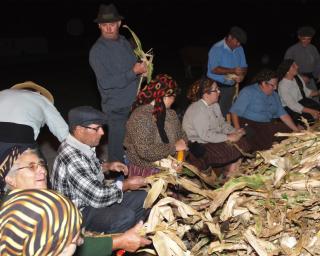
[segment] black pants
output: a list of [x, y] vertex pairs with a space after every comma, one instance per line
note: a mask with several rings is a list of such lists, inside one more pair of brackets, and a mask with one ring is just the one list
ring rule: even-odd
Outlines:
[[123, 195], [123, 199], [121, 203], [115, 203], [110, 206], [108, 206], [101, 208], [95, 208], [88, 206], [82, 211], [83, 219], [83, 225], [86, 229], [90, 231], [110, 233], [120, 233], [126, 231], [132, 227], [141, 220], [144, 220], [146, 217], [146, 211], [143, 207], [144, 200], [147, 194], [146, 191], [140, 190], [136, 191], [126, 192]]

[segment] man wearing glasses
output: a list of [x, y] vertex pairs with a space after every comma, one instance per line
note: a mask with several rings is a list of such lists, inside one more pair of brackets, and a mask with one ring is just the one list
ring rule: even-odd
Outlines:
[[104, 133], [102, 125], [106, 123], [106, 115], [90, 106], [81, 106], [70, 110], [68, 115], [70, 134], [67, 138], [61, 145], [54, 163], [52, 174], [50, 178], [54, 189], [68, 197], [75, 203], [82, 213], [84, 220], [84, 225], [87, 230], [98, 232], [117, 233], [126, 231], [144, 218], [145, 212], [143, 208], [143, 203], [146, 196], [146, 192], [138, 189], [146, 184], [143, 177], [134, 176], [127, 179], [106, 184], [104, 178], [104, 172], [111, 170], [127, 174], [128, 170], [124, 164], [119, 162], [103, 163], [102, 165], [96, 155], [95, 149]]

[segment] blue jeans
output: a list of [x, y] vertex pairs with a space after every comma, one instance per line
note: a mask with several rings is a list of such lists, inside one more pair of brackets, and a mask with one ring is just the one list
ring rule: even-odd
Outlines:
[[94, 208], [90, 206], [85, 207], [82, 212], [83, 218], [83, 225], [86, 229], [90, 231], [110, 233], [119, 233], [124, 232], [132, 227], [141, 220], [145, 220], [146, 216], [146, 211], [143, 207], [144, 200], [147, 194], [146, 191], [140, 190], [135, 191], [127, 192], [123, 193], [123, 199], [120, 204], [114, 203], [113, 205], [101, 208]]

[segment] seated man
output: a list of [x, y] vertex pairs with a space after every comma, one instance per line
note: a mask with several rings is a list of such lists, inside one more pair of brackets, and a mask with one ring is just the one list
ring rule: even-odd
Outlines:
[[109, 164], [101, 165], [96, 155], [95, 149], [104, 133], [102, 125], [106, 123], [106, 118], [105, 114], [89, 106], [81, 106], [70, 110], [68, 115], [69, 127], [71, 133], [64, 142], [60, 145], [57, 156], [54, 163], [51, 179], [53, 188], [68, 197], [75, 203], [82, 213], [84, 225], [87, 230], [99, 232], [112, 233], [117, 233], [125, 231], [132, 227], [141, 220], [145, 218], [145, 211], [143, 207], [144, 200], [146, 196], [146, 192], [142, 190], [134, 191], [145, 185], [145, 179], [140, 176], [134, 176], [124, 180], [123, 182], [119, 180], [110, 184], [105, 184], [103, 171], [116, 169], [118, 171], [123, 170], [127, 172], [126, 166], [118, 162], [114, 162]]
[[81, 229], [81, 214], [75, 205], [67, 198], [56, 192], [45, 189], [30, 189], [22, 190], [18, 189], [10, 192], [1, 206], [0, 211], [0, 255], [72, 255], [76, 249], [76, 245], [80, 242], [79, 236]]
[[[46, 189], [47, 184], [46, 179], [47, 171], [43, 160], [41, 160], [37, 150], [27, 149], [21, 146], [16, 146], [6, 153], [4, 161], [0, 162], [1, 170], [3, 175], [0, 175], [0, 179], [4, 181], [0, 184], [6, 184], [7, 193], [10, 197], [10, 190], [19, 189]], [[151, 243], [152, 242], [141, 236], [138, 234], [143, 225], [142, 221], [135, 226], [124, 233], [113, 237], [102, 237], [84, 238], [84, 244], [78, 249], [80, 249], [77, 255], [89, 255], [104, 256], [111, 255], [113, 250], [119, 249], [123, 249], [130, 252], [134, 252], [139, 248]], [[87, 253], [89, 249], [91, 253]]]

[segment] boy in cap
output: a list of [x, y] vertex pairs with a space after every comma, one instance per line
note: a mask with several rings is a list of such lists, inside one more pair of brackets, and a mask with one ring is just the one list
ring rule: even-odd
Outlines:
[[114, 162], [101, 164], [96, 156], [95, 148], [99, 143], [102, 136], [104, 135], [103, 126], [106, 122], [106, 114], [89, 106], [83, 106], [74, 108], [69, 111], [68, 118], [70, 130], [70, 134], [67, 138], [60, 146], [55, 160], [51, 177], [52, 187], [56, 190], [70, 198], [75, 203], [82, 213], [86, 229], [92, 231], [110, 233], [117, 233], [126, 231], [145, 217], [145, 211], [143, 207], [144, 200], [146, 196], [146, 192], [138, 189], [146, 184], [143, 177], [133, 176], [123, 181], [117, 181], [106, 185], [103, 172], [109, 170], [115, 170], [127, 174], [128, 169], [125, 165], [119, 162]]
[[207, 77], [208, 77], [217, 82], [221, 91], [219, 103], [223, 116], [226, 117], [232, 104], [232, 100], [234, 96], [236, 90], [235, 85], [243, 80], [247, 72], [247, 64], [245, 54], [242, 45], [246, 43], [247, 39], [246, 33], [241, 27], [233, 26], [230, 30], [227, 36], [223, 39], [212, 46], [209, 52], [208, 61]]
[[117, 8], [112, 4], [108, 5], [100, 4], [99, 11], [97, 17], [94, 21], [97, 24], [101, 34], [90, 50], [89, 57], [89, 62], [95, 74], [98, 88], [101, 98], [101, 105], [103, 112], [107, 114], [108, 118], [108, 161], [119, 161], [123, 162], [124, 153], [123, 144], [125, 133], [125, 126], [133, 103], [136, 97], [138, 87], [139, 77], [147, 71], [145, 63], [139, 63], [134, 53], [133, 48], [127, 39], [123, 36], [119, 34], [119, 29], [124, 18], [118, 13]]
[[[317, 49], [311, 42], [316, 32], [315, 29], [309, 26], [305, 26], [299, 28], [297, 32], [298, 42], [288, 48], [285, 54], [284, 59], [293, 59], [299, 67], [299, 73], [308, 74], [313, 77], [310, 81], [308, 87], [313, 90], [317, 90], [316, 82], [318, 82], [320, 77], [320, 57], [319, 53]], [[318, 98], [313, 98], [316, 99]]]

